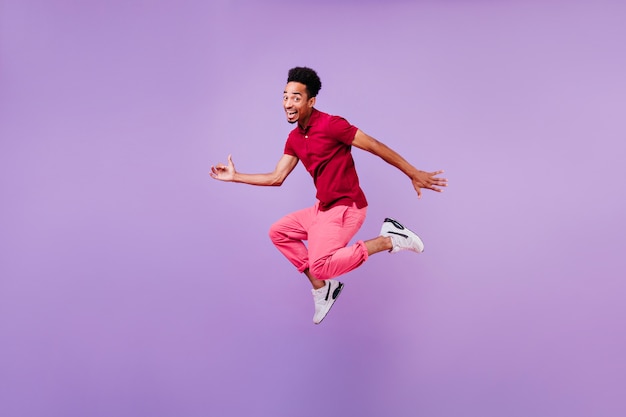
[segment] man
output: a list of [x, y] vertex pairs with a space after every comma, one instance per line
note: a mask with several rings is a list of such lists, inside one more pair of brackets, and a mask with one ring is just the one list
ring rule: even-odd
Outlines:
[[410, 178], [419, 198], [423, 188], [439, 192], [447, 185], [447, 179], [436, 177], [444, 171], [424, 172], [415, 168], [396, 152], [349, 123], [345, 119], [318, 111], [315, 107], [316, 97], [321, 87], [320, 79], [314, 70], [304, 67], [294, 67], [289, 72], [283, 98], [283, 105], [288, 122], [297, 125], [290, 133], [286, 142], [283, 155], [279, 160], [273, 172], [262, 174], [243, 174], [236, 170], [230, 154], [226, 165], [219, 163], [211, 168], [211, 177], [220, 180], [263, 186], [280, 186], [300, 160], [313, 178], [317, 192], [317, 202], [314, 206], [289, 214], [271, 226], [269, 234], [274, 244], [300, 272], [305, 274], [311, 283], [315, 306], [314, 323], [319, 324], [327, 314], [343, 288], [344, 284], [333, 279], [358, 267], [371, 255], [384, 251], [394, 252], [409, 250], [419, 253], [423, 251], [424, 245], [418, 236], [395, 220], [388, 218], [384, 220], [380, 236], [346, 246], [365, 221], [367, 205], [366, 197], [360, 187], [351, 152], [352, 146], [368, 151], [399, 169]]

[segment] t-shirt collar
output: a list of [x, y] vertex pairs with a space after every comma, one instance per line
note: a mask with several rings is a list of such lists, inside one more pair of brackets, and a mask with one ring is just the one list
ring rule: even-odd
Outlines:
[[312, 108], [312, 112], [307, 125], [305, 128], [301, 128], [299, 124], [298, 126], [298, 130], [299, 128], [300, 133], [304, 134], [308, 133], [309, 129], [312, 127], [319, 116], [319, 112], [316, 108]]

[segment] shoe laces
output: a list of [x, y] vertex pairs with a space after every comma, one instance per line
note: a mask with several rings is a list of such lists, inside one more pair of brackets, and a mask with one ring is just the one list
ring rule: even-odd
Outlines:
[[319, 289], [316, 289], [312, 291], [315, 303], [319, 302], [324, 303], [326, 300], [326, 295], [329, 289], [328, 288], [330, 284], [331, 283], [326, 283], [325, 286]]

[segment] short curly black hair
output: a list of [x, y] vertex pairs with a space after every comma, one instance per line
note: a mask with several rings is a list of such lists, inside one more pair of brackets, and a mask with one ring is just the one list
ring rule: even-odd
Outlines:
[[316, 72], [312, 69], [307, 67], [295, 67], [289, 70], [287, 82], [298, 82], [304, 84], [306, 88], [309, 98], [316, 97], [318, 93], [321, 88], [322, 84], [320, 79]]

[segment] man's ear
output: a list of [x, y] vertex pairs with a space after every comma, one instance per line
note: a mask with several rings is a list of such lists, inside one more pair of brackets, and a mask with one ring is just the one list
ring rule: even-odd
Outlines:
[[308, 102], [309, 107], [313, 107], [314, 106], [316, 101], [316, 97], [313, 97], [309, 99], [309, 104]]

